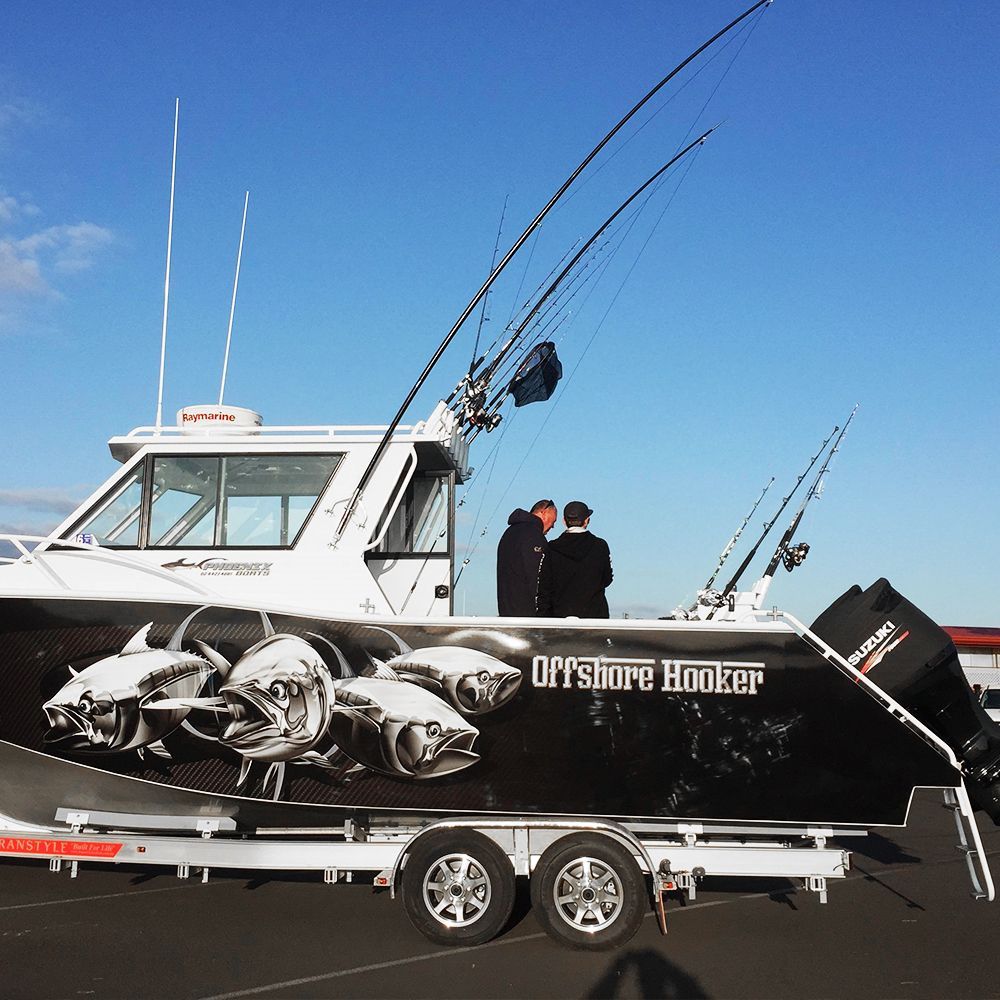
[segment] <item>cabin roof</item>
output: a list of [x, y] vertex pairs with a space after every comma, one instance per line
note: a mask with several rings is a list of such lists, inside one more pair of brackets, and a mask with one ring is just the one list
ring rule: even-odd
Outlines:
[[[310, 450], [359, 446], [376, 446], [382, 439], [389, 425], [251, 425], [229, 426], [198, 424], [194, 426], [139, 426], [124, 435], [111, 437], [108, 443], [112, 456], [121, 463], [127, 462], [143, 449], [176, 453], [187, 450], [232, 453], [287, 451], [303, 448]], [[411, 425], [398, 425], [392, 433], [391, 444], [415, 445], [420, 453], [439, 453], [443, 468], [455, 468], [460, 482], [468, 475], [468, 444], [461, 435], [459, 422], [444, 403], [439, 403], [428, 419]]]

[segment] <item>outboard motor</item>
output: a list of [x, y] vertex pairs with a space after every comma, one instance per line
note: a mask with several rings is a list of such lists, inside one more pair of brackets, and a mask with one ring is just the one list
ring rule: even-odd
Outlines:
[[935, 623], [898, 592], [883, 577], [863, 592], [856, 584], [821, 614], [812, 625], [812, 630], [950, 746], [960, 760], [972, 803], [1000, 825], [1000, 727], [990, 719], [976, 700], [959, 663], [957, 651], [950, 637]]

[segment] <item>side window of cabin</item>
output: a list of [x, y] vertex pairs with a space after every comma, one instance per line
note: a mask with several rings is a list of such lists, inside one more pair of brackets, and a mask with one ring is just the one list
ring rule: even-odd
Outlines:
[[[411, 479], [400, 502], [392, 514], [381, 542], [373, 551], [374, 556], [427, 555], [447, 555], [449, 542], [450, 476], [418, 472]], [[380, 534], [385, 524], [385, 513], [375, 534]]]
[[234, 457], [224, 459], [223, 509], [220, 527], [220, 544], [224, 546], [254, 546], [285, 547], [293, 543], [324, 489], [340, 459], [333, 455], [283, 455]]
[[125, 481], [116, 486], [109, 495], [102, 499], [92, 513], [73, 529], [67, 537], [80, 541], [95, 542], [101, 545], [116, 547], [134, 547], [138, 545], [142, 496], [142, 491], [145, 463], [141, 462]]

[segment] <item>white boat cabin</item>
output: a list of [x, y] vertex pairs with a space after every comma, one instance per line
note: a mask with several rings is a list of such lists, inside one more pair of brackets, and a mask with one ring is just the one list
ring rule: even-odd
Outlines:
[[265, 426], [253, 411], [227, 406], [189, 407], [179, 412], [177, 427], [141, 427], [109, 441], [110, 451], [123, 466], [46, 539], [8, 538], [20, 555], [2, 570], [6, 593], [107, 595], [264, 602], [327, 615], [447, 616], [452, 612], [455, 540], [454, 488], [469, 475], [467, 447], [454, 414], [441, 402], [427, 421], [396, 430], [343, 533], [337, 532], [348, 503], [387, 428], [375, 426]]

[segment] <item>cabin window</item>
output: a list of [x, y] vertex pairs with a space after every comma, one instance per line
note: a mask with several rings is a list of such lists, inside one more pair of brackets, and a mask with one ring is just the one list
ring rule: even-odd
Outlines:
[[74, 530], [70, 537], [78, 541], [95, 542], [101, 545], [123, 547], [134, 547], [138, 544], [144, 467], [144, 463], [140, 463], [128, 478], [114, 488], [109, 495], [102, 500], [94, 512]]
[[226, 546], [287, 546], [294, 541], [327, 483], [340, 456], [323, 455], [301, 456], [253, 456], [224, 459], [223, 510], [220, 527], [220, 544]]
[[190, 546], [207, 547], [213, 545], [215, 514], [219, 474], [219, 459], [198, 457], [169, 457], [154, 459], [151, 486], [151, 505], [148, 541], [150, 547]]
[[282, 454], [245, 456], [156, 456], [141, 463], [68, 536], [121, 548], [273, 548], [293, 546], [343, 456], [339, 454]]
[[[447, 555], [449, 550], [450, 476], [418, 472], [411, 479], [400, 502], [390, 520], [383, 539], [373, 552], [376, 556], [426, 555]], [[376, 532], [381, 534], [384, 518]]]

